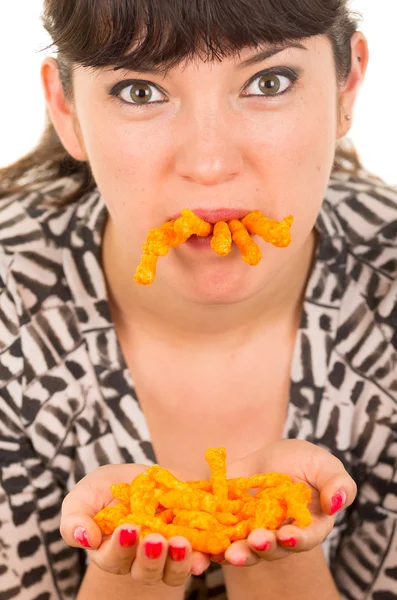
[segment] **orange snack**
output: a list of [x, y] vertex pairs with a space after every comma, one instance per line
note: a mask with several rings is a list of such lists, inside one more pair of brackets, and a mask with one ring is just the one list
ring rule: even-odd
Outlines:
[[174, 227], [175, 231], [179, 234], [183, 236], [187, 236], [186, 239], [191, 235], [197, 235], [202, 237], [206, 237], [212, 233], [213, 227], [211, 224], [206, 222], [194, 214], [194, 212], [188, 209], [186, 209], [181, 211], [181, 217], [175, 220]]
[[267, 242], [281, 248], [288, 246], [291, 241], [290, 229], [293, 222], [293, 215], [288, 216], [280, 222], [265, 217], [259, 210], [253, 211], [240, 220], [234, 219], [228, 222], [220, 221], [213, 225], [205, 221], [196, 215], [189, 209], [183, 209], [179, 218], [168, 221], [159, 227], [149, 231], [145, 243], [142, 247], [143, 253], [140, 264], [136, 270], [134, 281], [139, 284], [146, 285], [153, 283], [156, 274], [157, 258], [168, 254], [169, 249], [181, 245], [192, 235], [206, 237], [213, 233], [211, 241], [211, 247], [218, 255], [223, 257], [230, 253], [233, 242], [239, 247], [244, 261], [251, 266], [257, 265], [261, 259], [261, 253], [259, 247], [252, 239], [250, 235], [258, 235]]
[[290, 521], [300, 527], [306, 527], [313, 521], [308, 506], [311, 501], [311, 489], [302, 482], [294, 482], [290, 476], [282, 473], [267, 473], [231, 479], [226, 478], [226, 449], [222, 448], [209, 448], [204, 455], [210, 467], [210, 480], [183, 481], [175, 477], [171, 472], [156, 465], [149, 467], [129, 484], [123, 483], [111, 485], [112, 494], [121, 503], [106, 507], [95, 515], [94, 519], [104, 534], [109, 535], [121, 524], [132, 523], [140, 528], [142, 540], [149, 532], [156, 532], [168, 538], [179, 534], [189, 540], [193, 549], [209, 554], [222, 554], [234, 541], [243, 540], [256, 528], [277, 529]]
[[128, 508], [130, 508], [130, 483], [120, 483], [118, 484], [113, 484], [110, 489], [112, 494], [114, 498], [118, 500]]
[[281, 248], [286, 247], [290, 244], [291, 240], [290, 228], [293, 222], [293, 216], [291, 215], [287, 217], [281, 222], [267, 218], [258, 210], [250, 213], [241, 220], [243, 224], [252, 235], [258, 235], [267, 242]]
[[232, 234], [232, 238], [234, 242], [239, 248], [241, 252], [243, 260], [248, 264], [255, 267], [261, 260], [261, 253], [258, 245], [253, 241], [246, 228], [239, 219], [233, 219], [228, 222], [229, 227]]
[[178, 479], [167, 470], [162, 468], [157, 465], [153, 465], [147, 469], [146, 473], [153, 478], [155, 482], [162, 485], [166, 489], [172, 490], [187, 491], [193, 491], [193, 488], [188, 484], [190, 483], [183, 482]]
[[220, 221], [214, 225], [213, 234], [211, 241], [211, 247], [217, 254], [221, 256], [225, 256], [231, 252], [232, 241], [232, 237], [230, 229], [227, 223], [223, 221]]
[[228, 486], [226, 476], [226, 451], [223, 447], [218, 449], [214, 448], [208, 449], [205, 454], [205, 458], [209, 465], [211, 472], [211, 478], [212, 492], [215, 497], [222, 501], [228, 499]]
[[141, 263], [137, 266], [136, 272], [134, 276], [134, 281], [139, 284], [144, 285], [149, 285], [153, 283], [156, 273], [156, 269], [158, 257], [153, 255], [143, 254], [141, 259]]
[[174, 508], [188, 510], [196, 510], [212, 513], [216, 512], [218, 503], [216, 498], [212, 495], [206, 492], [203, 492], [199, 490], [193, 490], [190, 492], [181, 492], [177, 490], [172, 490], [161, 494], [160, 501], [161, 505], [167, 508]]
[[179, 510], [177, 513], [173, 521], [175, 525], [190, 527], [201, 530], [223, 531], [225, 527], [220, 523], [215, 516], [205, 512], [201, 511]]
[[116, 505], [106, 507], [100, 511], [95, 515], [93, 519], [97, 524], [105, 535], [111, 534], [121, 523], [122, 519], [127, 517], [129, 513], [128, 508], [125, 507], [124, 504], [121, 503]]

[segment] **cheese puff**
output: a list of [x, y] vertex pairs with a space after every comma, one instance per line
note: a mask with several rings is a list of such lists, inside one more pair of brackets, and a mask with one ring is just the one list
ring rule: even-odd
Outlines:
[[231, 232], [229, 227], [225, 221], [220, 221], [214, 225], [213, 236], [211, 240], [211, 246], [214, 251], [219, 255], [223, 257], [231, 252], [232, 240]]
[[211, 476], [210, 480], [212, 485], [213, 495], [221, 500], [227, 499], [228, 495], [228, 486], [226, 476], [226, 451], [224, 447], [219, 448], [209, 448], [205, 454], [205, 458], [209, 465], [211, 472]]
[[261, 501], [266, 501], [270, 498], [275, 501], [281, 506], [285, 506], [285, 519], [292, 518], [296, 521], [296, 525], [302, 527], [308, 526], [312, 521], [312, 517], [310, 512], [307, 507], [311, 500], [312, 491], [302, 482], [281, 485], [277, 488], [270, 488], [262, 491], [256, 495]]
[[263, 498], [256, 502], [254, 518], [255, 522], [255, 528], [263, 528], [271, 530], [278, 529], [286, 518], [287, 518], [285, 505], [277, 501], [277, 499], [273, 498], [269, 495], [267, 498]]
[[174, 519], [174, 513], [173, 509], [165, 509], [155, 515], [155, 517], [160, 519], [162, 521], [167, 524], [172, 523]]
[[[155, 492], [156, 483], [145, 471], [134, 478], [130, 485], [130, 507], [131, 513], [139, 512], [147, 510], [148, 508], [145, 503], [146, 497], [148, 492]], [[157, 505], [159, 500], [156, 497]], [[153, 507], [149, 507], [150, 512]]]
[[312, 520], [311, 514], [307, 507], [307, 505], [311, 502], [312, 494], [312, 490], [302, 482], [293, 483], [293, 487], [284, 493], [284, 500], [287, 506], [287, 518], [292, 518], [296, 521], [296, 525], [300, 527], [306, 527], [311, 524]]
[[226, 499], [224, 500], [218, 500], [217, 505], [217, 511], [219, 512], [237, 514], [242, 508], [245, 502], [239, 499], [235, 500], [230, 500]]
[[170, 236], [168, 224], [166, 223], [160, 227], [150, 230], [147, 236], [146, 241], [142, 248], [145, 254], [153, 255], [158, 256], [165, 256], [168, 252], [170, 247], [169, 242]]
[[227, 535], [231, 542], [242, 540], [246, 539], [251, 532], [254, 528], [254, 519], [250, 518], [239, 522], [236, 525], [225, 528], [223, 533]]
[[202, 237], [206, 237], [212, 233], [213, 227], [212, 225], [206, 222], [194, 214], [194, 212], [188, 209], [186, 209], [181, 211], [181, 217], [175, 220], [174, 227], [175, 231], [179, 234], [189, 236], [194, 234]]
[[181, 492], [177, 490], [172, 490], [162, 494], [159, 499], [159, 501], [164, 507], [168, 508], [204, 511], [210, 513], [215, 513], [217, 509], [217, 499], [211, 494], [198, 490], [194, 490], [190, 492]]
[[265, 241], [273, 244], [278, 247], [285, 247], [289, 245], [291, 241], [290, 229], [294, 219], [292, 215], [288, 216], [280, 222], [267, 218], [258, 210], [257, 210], [250, 213], [243, 218], [242, 222], [249, 232], [253, 235], [259, 235]]
[[239, 477], [228, 480], [228, 485], [229, 493], [233, 493], [245, 491], [255, 488], [260, 488], [275, 487], [287, 482], [292, 484], [292, 479], [290, 476], [280, 473], [274, 473], [271, 472], [267, 473], [254, 475], [250, 477]]
[[176, 220], [172, 220], [164, 224], [162, 227], [167, 228], [168, 232], [168, 241], [170, 248], [172, 248], [182, 244], [190, 237], [190, 233], [183, 234], [176, 231], [174, 225]]
[[225, 527], [219, 523], [215, 515], [214, 515], [201, 511], [180, 510], [174, 518], [173, 523], [175, 525], [188, 527], [201, 530], [223, 531]]
[[228, 537], [219, 532], [205, 531], [201, 531], [187, 527], [184, 527], [171, 524], [166, 524], [155, 518], [145, 517], [147, 518], [139, 518], [140, 522], [136, 523], [131, 514], [123, 519], [121, 524], [132, 523], [148, 528], [153, 533], [159, 533], [168, 539], [174, 536], [183, 536], [189, 541], [194, 549], [200, 552], [211, 554], [220, 554], [226, 550], [231, 544]]
[[239, 521], [238, 516], [231, 513], [217, 512], [213, 515], [219, 523], [225, 526], [229, 526], [236, 525]]
[[134, 281], [139, 284], [144, 285], [149, 285], [153, 283], [156, 273], [156, 269], [157, 265], [158, 257], [153, 255], [143, 254], [141, 259], [141, 263], [137, 267], [134, 277]]
[[116, 505], [106, 507], [97, 513], [93, 518], [101, 530], [104, 535], [110, 535], [118, 526], [125, 517], [129, 514], [128, 509], [125, 505], [121, 503]]
[[191, 488], [196, 489], [207, 492], [212, 493], [212, 486], [210, 481], [204, 480], [193, 480], [185, 482], [188, 483]]
[[125, 506], [129, 509], [130, 507], [130, 484], [126, 483], [120, 483], [118, 484], [113, 484], [110, 489], [112, 494], [114, 498], [120, 501]]
[[253, 241], [244, 225], [237, 219], [232, 219], [228, 223], [232, 236], [233, 240], [239, 248], [241, 252], [243, 260], [249, 265], [254, 266], [260, 262], [261, 258], [261, 253], [258, 245]]
[[187, 482], [183, 482], [178, 479], [167, 470], [162, 468], [157, 465], [153, 465], [147, 469], [146, 473], [154, 479], [157, 483], [161, 484], [164, 488], [169, 489], [173, 489], [181, 491], [192, 491], [191, 486]]

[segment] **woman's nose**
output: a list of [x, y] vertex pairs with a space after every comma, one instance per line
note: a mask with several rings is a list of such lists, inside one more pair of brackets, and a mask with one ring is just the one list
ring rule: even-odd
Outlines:
[[202, 115], [191, 120], [182, 127], [183, 134], [182, 141], [178, 142], [179, 132], [175, 132], [176, 137], [175, 142], [177, 148], [175, 162], [176, 171], [179, 176], [202, 185], [214, 185], [228, 181], [233, 178], [242, 170], [243, 158], [236, 142], [230, 134], [230, 127], [225, 120], [213, 115], [209, 117]]

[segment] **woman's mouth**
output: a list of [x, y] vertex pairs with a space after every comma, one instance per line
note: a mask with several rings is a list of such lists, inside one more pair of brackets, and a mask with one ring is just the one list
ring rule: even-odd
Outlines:
[[[197, 216], [208, 223], [214, 224], [220, 221], [229, 221], [233, 219], [240, 219], [247, 215], [252, 210], [247, 208], [239, 209], [231, 209], [227, 208], [213, 209], [204, 209], [200, 208], [194, 209], [194, 208], [190, 210], [192, 210], [196, 216]], [[180, 216], [180, 212], [179, 214], [172, 216], [171, 219], [174, 220]]]

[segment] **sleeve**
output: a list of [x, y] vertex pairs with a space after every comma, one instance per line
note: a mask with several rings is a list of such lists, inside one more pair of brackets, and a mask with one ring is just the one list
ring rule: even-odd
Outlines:
[[344, 599], [349, 600], [397, 600], [397, 409], [391, 414], [384, 418], [382, 423], [385, 433], [385, 442], [376, 464], [364, 473], [356, 500], [352, 506], [347, 522], [347, 527], [337, 552], [333, 574]]
[[26, 319], [12, 269], [13, 257], [0, 251], [0, 600], [9, 600], [16, 598], [20, 600], [62, 600], [75, 598], [82, 572], [83, 553], [66, 545], [60, 535], [59, 528], [61, 509], [64, 492], [55, 475], [36, 453], [26, 431], [23, 416], [26, 349], [22, 341], [21, 322]]

